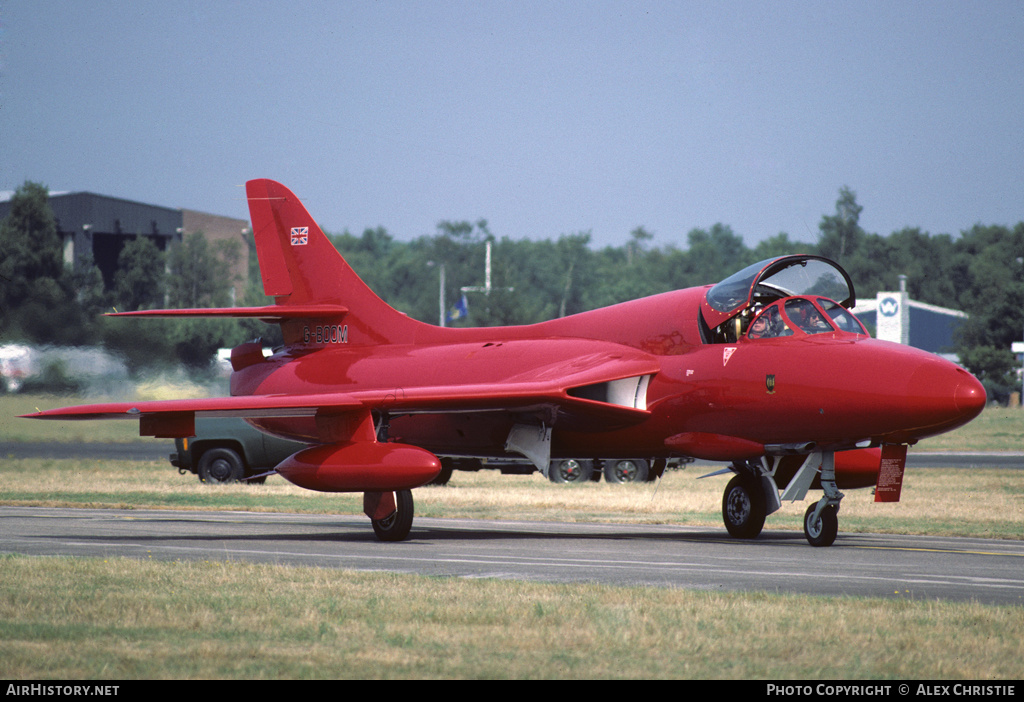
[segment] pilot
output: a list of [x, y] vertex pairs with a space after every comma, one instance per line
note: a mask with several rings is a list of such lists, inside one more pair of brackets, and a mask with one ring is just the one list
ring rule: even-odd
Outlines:
[[769, 330], [768, 315], [762, 315], [755, 319], [749, 328], [747, 336], [751, 339], [758, 339], [763, 338], [768, 335]]
[[831, 331], [833, 330], [831, 326], [820, 314], [816, 313], [814, 322], [822, 329], [826, 331]]
[[807, 300], [798, 298], [790, 300], [785, 303], [786, 312], [790, 319], [804, 332], [808, 334], [818, 334], [824, 332], [832, 331], [832, 327], [825, 321], [815, 307]]
[[778, 306], [771, 306], [765, 310], [765, 312], [755, 319], [751, 325], [747, 335], [748, 339], [764, 339], [789, 336], [793, 333], [786, 323], [783, 319]]
[[830, 331], [831, 327], [825, 322], [817, 311], [812, 309], [806, 311], [806, 315], [803, 322], [800, 327], [809, 333], [819, 333], [825, 331]]

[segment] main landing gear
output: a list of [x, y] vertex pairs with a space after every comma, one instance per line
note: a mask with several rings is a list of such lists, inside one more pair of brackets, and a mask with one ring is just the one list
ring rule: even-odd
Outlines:
[[765, 497], [759, 480], [745, 471], [734, 476], [726, 487], [722, 504], [722, 513], [726, 528], [730, 535], [736, 538], [749, 539], [755, 538], [761, 532], [767, 515]]
[[414, 503], [411, 490], [401, 490], [393, 492], [370, 492], [364, 493], [364, 512], [370, 517], [373, 529], [378, 539], [385, 542], [395, 542], [405, 540], [410, 533], [414, 515]]
[[838, 509], [843, 496], [836, 487], [834, 452], [815, 451], [809, 454], [780, 497], [774, 478], [780, 459], [776, 457], [765, 457], [760, 461], [734, 462], [730, 468], [735, 474], [728, 484], [723, 495], [722, 508], [723, 521], [729, 534], [735, 538], [752, 539], [760, 534], [767, 516], [780, 508], [783, 500], [793, 501], [803, 499], [818, 473], [825, 496], [807, 508], [803, 522], [805, 537], [812, 546], [821, 547], [833, 545], [838, 533]]

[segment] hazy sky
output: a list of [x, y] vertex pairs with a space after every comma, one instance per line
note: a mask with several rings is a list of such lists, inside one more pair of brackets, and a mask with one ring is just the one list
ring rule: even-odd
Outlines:
[[437, 221], [486, 218], [496, 236], [543, 238], [590, 230], [595, 243], [620, 245], [639, 224], [655, 234], [653, 244], [685, 244], [688, 230], [722, 222], [750, 244], [785, 231], [796, 241], [813, 242], [822, 216], [832, 213], [841, 186], [856, 191], [865, 230], [885, 235], [909, 225], [952, 235], [977, 223], [1011, 225], [1024, 220], [1024, 4], [1021, 0], [738, 2], [601, 1], [297, 0], [0, 0], [0, 191], [33, 179], [55, 190], [78, 190], [248, 219], [242, 183], [257, 176], [278, 179], [298, 194], [324, 229], [337, 232], [381, 225], [400, 240], [436, 232]]

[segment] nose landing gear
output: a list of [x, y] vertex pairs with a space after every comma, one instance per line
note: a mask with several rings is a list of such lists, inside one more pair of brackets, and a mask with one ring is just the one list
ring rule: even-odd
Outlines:
[[809, 506], [804, 516], [803, 524], [805, 537], [812, 546], [821, 547], [832, 546], [838, 534], [838, 509], [844, 495], [836, 488], [835, 453], [830, 451], [815, 451], [809, 454], [780, 497], [773, 477], [779, 459], [767, 456], [760, 462], [736, 462], [731, 468], [735, 475], [726, 487], [722, 504], [723, 521], [729, 534], [734, 537], [747, 539], [756, 538], [762, 530], [766, 516], [777, 510], [783, 500], [797, 501], [804, 498], [810, 486], [820, 471], [820, 482], [825, 495], [819, 501]]
[[835, 457], [834, 452], [827, 452], [822, 456], [820, 481], [825, 495], [817, 503], [810, 506], [805, 513], [803, 524], [805, 536], [811, 545], [817, 547], [825, 547], [833, 544], [838, 533], [838, 512], [840, 503], [844, 495], [837, 489], [835, 471]]

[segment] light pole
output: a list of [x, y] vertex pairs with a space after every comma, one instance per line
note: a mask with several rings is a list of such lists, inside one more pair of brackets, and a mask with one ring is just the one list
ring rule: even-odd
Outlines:
[[[492, 290], [491, 281], [491, 254], [492, 244], [490, 240], [485, 241], [485, 284], [483, 287], [477, 286], [466, 286], [459, 288], [463, 292], [482, 292], [488, 296]], [[511, 292], [515, 289], [511, 287], [500, 289]]]
[[439, 266], [439, 326], [446, 327], [446, 315], [445, 292], [446, 277], [445, 264], [443, 263], [438, 264], [431, 260], [427, 262], [428, 267]]

